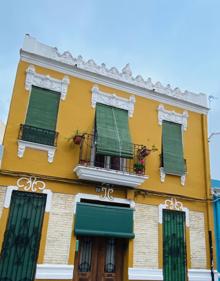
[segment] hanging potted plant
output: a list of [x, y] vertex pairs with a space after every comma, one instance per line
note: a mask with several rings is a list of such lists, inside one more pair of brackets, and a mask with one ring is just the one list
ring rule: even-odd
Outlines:
[[83, 133], [78, 130], [76, 130], [76, 131], [72, 136], [68, 138], [68, 140], [72, 140], [74, 144], [79, 145], [80, 145], [85, 136], [85, 133]]
[[151, 145], [153, 146], [150, 148], [146, 148], [148, 147], [144, 146], [140, 149], [138, 151], [138, 156], [140, 159], [144, 159], [146, 156], [150, 155], [151, 151], [154, 152], [158, 150], [155, 145]]

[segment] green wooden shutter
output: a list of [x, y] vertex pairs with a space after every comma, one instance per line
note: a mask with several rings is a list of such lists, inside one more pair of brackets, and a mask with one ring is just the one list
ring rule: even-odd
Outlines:
[[185, 236], [185, 214], [184, 212], [169, 210], [163, 210], [163, 269], [164, 281], [186, 281], [186, 257]]
[[75, 221], [75, 235], [94, 236], [114, 237], [127, 238], [134, 238], [133, 227], [133, 209], [129, 208], [120, 207], [114, 206], [102, 205], [86, 203], [77, 203]]
[[30, 97], [28, 109], [25, 124], [40, 128], [52, 130], [56, 130], [57, 115], [59, 106], [60, 94], [60, 93], [32, 86], [32, 89]]
[[180, 124], [178, 124], [166, 121], [163, 121], [162, 130], [162, 150], [163, 164], [164, 170], [166, 174], [183, 175], [185, 171], [184, 166], [183, 150], [182, 137], [182, 129]]
[[132, 146], [131, 139], [129, 131], [128, 122], [128, 112], [124, 110], [108, 106], [101, 104], [97, 104], [96, 107], [96, 150], [97, 154], [105, 155], [110, 156], [117, 156], [125, 158], [132, 158], [133, 156]]
[[15, 281], [19, 281], [23, 280], [30, 281], [35, 279], [36, 264], [37, 260], [39, 247], [46, 200], [46, 194], [31, 193], [29, 192], [13, 191], [11, 201], [9, 216], [5, 233], [3, 245], [0, 257], [0, 280]]

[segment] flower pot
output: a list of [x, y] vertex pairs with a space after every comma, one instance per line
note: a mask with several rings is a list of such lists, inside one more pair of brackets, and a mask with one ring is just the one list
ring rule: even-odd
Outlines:
[[151, 153], [151, 150], [145, 147], [143, 148], [139, 151], [139, 154], [141, 158], [145, 158], [147, 156]]
[[77, 145], [81, 144], [82, 140], [83, 140], [83, 136], [81, 135], [75, 135], [73, 138], [73, 140], [74, 144], [78, 144]]

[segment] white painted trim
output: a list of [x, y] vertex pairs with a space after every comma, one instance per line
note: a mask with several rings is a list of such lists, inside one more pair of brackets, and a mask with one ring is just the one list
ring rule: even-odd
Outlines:
[[46, 76], [41, 74], [36, 73], [35, 68], [33, 65], [31, 65], [27, 68], [26, 72], [25, 89], [31, 93], [32, 85], [47, 89], [55, 91], [61, 93], [61, 99], [64, 100], [65, 100], [68, 88], [69, 83], [69, 79], [68, 76], [63, 76], [65, 77], [61, 80], [56, 79], [47, 75]]
[[[162, 183], [165, 182], [166, 174], [163, 167], [160, 167], [160, 180]], [[186, 178], [186, 173], [185, 173], [181, 176], [180, 177], [180, 181], [182, 186], [186, 185], [185, 184]]]
[[56, 147], [42, 144], [34, 143], [22, 140], [18, 140], [18, 150], [17, 154], [19, 158], [21, 158], [25, 155], [24, 154], [26, 148], [30, 148], [39, 150], [43, 151], [47, 151], [48, 155], [48, 162], [51, 163], [53, 162], [56, 149]]
[[[189, 281], [211, 281], [211, 271], [206, 269], [189, 269], [188, 271]], [[214, 270], [214, 280], [217, 281], [218, 281], [218, 274], [216, 270]]]
[[[19, 187], [17, 186], [8, 186], [6, 189], [6, 191], [4, 201], [3, 207], [5, 208], [9, 208], [10, 207], [11, 199], [12, 194], [13, 190], [18, 190], [22, 192], [24, 190], [19, 190]], [[42, 192], [42, 193], [47, 194], [46, 203], [45, 212], [50, 212], [51, 208], [52, 198], [52, 191], [49, 189], [44, 189]]]
[[185, 218], [186, 226], [188, 227], [190, 226], [189, 219], [189, 209], [185, 207], [183, 207], [183, 204], [175, 199], [176, 198], [171, 198], [171, 200], [165, 200], [165, 204], [160, 204], [158, 208], [159, 208], [159, 223], [162, 224], [163, 222], [163, 209], [166, 209], [180, 211], [185, 212]]
[[[142, 84], [140, 76], [138, 76], [129, 80], [122, 78], [127, 76], [126, 71], [124, 72], [121, 80], [116, 78], [114, 74], [105, 75], [104, 65], [97, 67], [97, 71], [93, 72], [88, 65], [92, 65], [92, 60], [89, 60], [86, 64], [85, 62], [79, 63], [83, 60], [80, 56], [76, 59], [73, 59], [72, 65], [67, 59], [72, 55], [66, 51], [62, 56], [58, 53], [56, 48], [52, 48], [39, 42], [37, 42], [35, 38], [28, 36], [25, 37], [24, 45], [20, 52], [21, 60], [29, 63], [34, 64], [70, 75], [81, 79], [85, 79], [95, 83], [100, 84], [117, 89], [128, 92], [132, 94], [165, 103], [192, 111], [203, 114], [207, 114], [209, 109], [206, 95], [201, 93], [199, 94], [192, 93], [188, 91], [182, 92], [176, 88], [173, 91], [168, 85], [166, 91], [164, 86], [160, 87], [158, 83], [154, 84], [148, 79]], [[114, 72], [112, 67], [108, 72]]]
[[16, 186], [8, 186], [6, 190], [4, 201], [4, 208], [9, 208], [10, 206], [11, 198], [13, 190], [18, 190], [18, 187]]
[[47, 194], [46, 206], [45, 207], [45, 212], [50, 212], [52, 203], [52, 196], [53, 194], [51, 190], [49, 189], [44, 189], [42, 193]]
[[[161, 269], [138, 268], [137, 268], [128, 268], [128, 279], [131, 280], [163, 280], [163, 270]], [[204, 269], [189, 269], [188, 272], [189, 281], [211, 281], [211, 274], [210, 270]], [[218, 281], [218, 274], [216, 270], [214, 271], [215, 281]]]
[[94, 85], [91, 91], [92, 91], [92, 107], [94, 108], [96, 107], [96, 103], [100, 103], [111, 106], [126, 110], [128, 111], [129, 118], [133, 116], [135, 100], [135, 96], [130, 96], [130, 98], [128, 99], [120, 97], [115, 94], [111, 94], [100, 91], [97, 85]]
[[183, 113], [181, 114], [174, 111], [175, 110], [170, 111], [165, 109], [163, 104], [160, 104], [158, 107], [158, 124], [161, 125], [162, 125], [163, 120], [173, 122], [179, 124], [181, 124], [185, 132], [187, 128], [187, 122], [189, 115], [187, 111], [183, 111]]
[[76, 172], [77, 176], [81, 179], [88, 180], [105, 183], [114, 184], [124, 186], [133, 187], [133, 188], [137, 187], [142, 184], [145, 180], [149, 178], [148, 176], [144, 175], [145, 176], [141, 175], [130, 174], [126, 172], [120, 171], [118, 171], [96, 167], [90, 167], [81, 165], [77, 165], [74, 169], [73, 171]]
[[[96, 195], [83, 193], [79, 193], [75, 196], [74, 210], [73, 211], [75, 215], [76, 211], [76, 204], [82, 200], [80, 199], [85, 199], [97, 201], [104, 202], [109, 202], [109, 199], [101, 197], [102, 196]], [[126, 204], [130, 205], [130, 208], [134, 209], [135, 207], [135, 202], [132, 200], [126, 199], [115, 197], [112, 198], [114, 199], [110, 201], [114, 203]]]
[[[128, 268], [128, 279], [131, 280], [163, 280], [163, 273], [162, 269], [157, 269], [139, 268]], [[177, 279], [176, 281], [178, 281]]]
[[59, 264], [37, 264], [37, 268], [36, 272], [35, 279], [46, 279], [57, 280], [61, 279], [62, 280], [73, 279], [74, 266], [73, 265]]

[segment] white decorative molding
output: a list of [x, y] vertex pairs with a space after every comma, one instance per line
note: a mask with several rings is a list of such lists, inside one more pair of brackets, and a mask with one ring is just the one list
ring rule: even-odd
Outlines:
[[[163, 270], [161, 269], [138, 268], [137, 268], [128, 268], [128, 279], [131, 280], [163, 280]], [[211, 277], [211, 273], [210, 270], [204, 269], [189, 269], [188, 272], [188, 280], [191, 281], [212, 281]], [[218, 274], [216, 270], [214, 272], [215, 281], [218, 281]]]
[[183, 206], [182, 202], [178, 201], [177, 200], [176, 198], [173, 198], [165, 200], [164, 204], [160, 204], [159, 207], [159, 223], [162, 224], [163, 222], [163, 209], [166, 209], [180, 211], [185, 212], [185, 218], [186, 226], [189, 227], [189, 209]]
[[18, 152], [17, 154], [19, 158], [21, 158], [25, 155], [24, 154], [26, 148], [30, 148], [45, 151], [47, 151], [48, 155], [48, 162], [51, 163], [53, 162], [56, 149], [56, 147], [52, 146], [50, 146], [42, 144], [34, 143], [26, 141], [20, 140], [18, 140]]
[[46, 185], [43, 181], [38, 180], [37, 177], [31, 176], [29, 177], [22, 177], [17, 180], [17, 187], [19, 188], [23, 188], [25, 192], [26, 191], [30, 191], [35, 192], [38, 190], [42, 190], [45, 189]]
[[[165, 172], [163, 167], [160, 167], [160, 179], [162, 183], [165, 182], [166, 173]], [[185, 185], [186, 177], [186, 173], [185, 173], [181, 176], [180, 177], [181, 185], [184, 186]]]
[[61, 80], [56, 79], [51, 77], [48, 75], [44, 75], [36, 73], [35, 68], [33, 65], [31, 65], [27, 68], [26, 72], [25, 89], [31, 93], [32, 85], [43, 88], [55, 91], [61, 93], [61, 99], [64, 100], [65, 100], [68, 88], [69, 83], [69, 79], [68, 76], [63, 76], [65, 77]]
[[[11, 198], [13, 190], [19, 190], [19, 186], [8, 186], [6, 190], [4, 202], [4, 206], [5, 208], [9, 208], [10, 206]], [[51, 207], [52, 195], [52, 191], [49, 189], [45, 189], [41, 192], [47, 194], [46, 203], [45, 212], [50, 212]], [[31, 190], [27, 190], [32, 192], [34, 192]], [[21, 189], [21, 186], [20, 187]]]
[[[83, 193], [79, 193], [75, 196], [75, 200], [74, 209], [73, 211], [75, 215], [76, 211], [76, 206], [77, 202], [81, 202], [81, 199], [93, 200], [96, 201], [105, 202], [109, 202], [109, 200], [108, 198], [104, 198], [97, 195]], [[135, 202], [133, 200], [125, 199], [116, 197], [115, 196], [111, 202], [122, 204], [130, 205], [130, 208], [134, 209], [135, 207]]]
[[160, 104], [158, 107], [158, 121], [159, 125], [162, 125], [163, 120], [164, 120], [180, 124], [183, 126], [184, 131], [186, 131], [187, 127], [187, 121], [189, 116], [187, 111], [183, 111], [183, 113], [182, 114], [178, 113], [173, 110], [173, 111], [166, 110], [164, 107], [164, 105]]
[[[206, 269], [189, 269], [188, 272], [189, 281], [212, 281], [211, 275], [211, 271]], [[216, 270], [214, 270], [214, 280], [217, 281], [218, 281], [218, 274]]]
[[11, 198], [13, 190], [18, 190], [18, 187], [16, 186], [8, 186], [6, 190], [4, 202], [4, 205], [2, 205], [6, 208], [9, 208], [10, 206]]
[[26, 35], [25, 37], [23, 46], [20, 53], [21, 55], [21, 59], [27, 62], [51, 69], [83, 79], [98, 83], [137, 95], [177, 106], [200, 113], [207, 114], [208, 112], [208, 103], [206, 95], [202, 93], [197, 94], [189, 91], [184, 91], [184, 92], [177, 88], [172, 89], [170, 85], [164, 86], [159, 82], [154, 84], [151, 80], [151, 78], [144, 79], [141, 75], [133, 76], [129, 65], [126, 65], [121, 72], [114, 67], [108, 69], [105, 64], [98, 65], [91, 59], [87, 61], [83, 60], [82, 56], [74, 57], [67, 51], [62, 54], [59, 53], [57, 49], [41, 43], [29, 35]]
[[42, 279], [49, 280], [47, 279], [56, 280], [72, 280], [73, 278], [74, 267], [73, 265], [59, 264], [37, 264], [35, 279]]
[[46, 194], [47, 196], [45, 210], [45, 212], [50, 212], [52, 203], [52, 194], [53, 194], [51, 190], [49, 189], [44, 189], [42, 193]]
[[129, 118], [133, 116], [135, 100], [135, 96], [130, 96], [130, 98], [128, 99], [120, 97], [115, 94], [111, 94], [100, 91], [97, 85], [94, 85], [91, 91], [92, 91], [92, 107], [94, 108], [96, 107], [96, 103], [100, 103], [111, 106], [126, 110], [128, 111]]
[[113, 188], [107, 187], [97, 187], [96, 190], [96, 192], [102, 192], [105, 194], [101, 194], [100, 197], [100, 198], [104, 199], [108, 199], [109, 201], [113, 201], [114, 199], [114, 197], [110, 194], [113, 194], [114, 190]]
[[163, 273], [162, 269], [157, 269], [139, 268], [128, 268], [128, 279], [131, 280], [163, 280]]
[[142, 184], [147, 178], [148, 180], [148, 176], [144, 175], [145, 176], [141, 175], [130, 174], [126, 172], [118, 171], [107, 169], [95, 167], [90, 167], [81, 165], [77, 165], [74, 169], [73, 171], [76, 172], [77, 176], [81, 179], [88, 180], [105, 183], [131, 187], [135, 188]]

